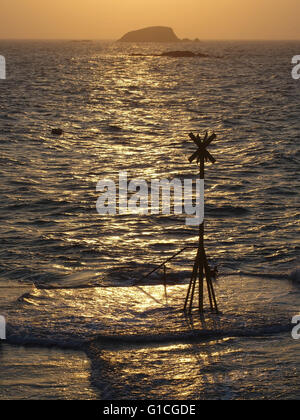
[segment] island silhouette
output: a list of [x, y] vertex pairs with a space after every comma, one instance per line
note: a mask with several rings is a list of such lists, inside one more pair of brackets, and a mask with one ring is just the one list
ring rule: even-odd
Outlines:
[[[188, 39], [180, 40], [177, 36], [172, 28], [163, 26], [154, 26], [128, 32], [118, 41], [120, 42], [159, 42], [170, 43], [186, 41], [184, 42], [191, 41]], [[197, 38], [195, 41], [199, 41]]]
[[[117, 42], [140, 43], [175, 43], [196, 42], [201, 41], [197, 38], [193, 41], [189, 39], [185, 38], [181, 40], [177, 36], [172, 28], [163, 26], [154, 26], [128, 32]], [[176, 50], [174, 51], [167, 51], [162, 53], [156, 54], [155, 53], [149, 54], [144, 54], [139, 52], [131, 54], [132, 56], [157, 57], [184, 58], [207, 58], [211, 56], [202, 52], [198, 52], [183, 50]]]

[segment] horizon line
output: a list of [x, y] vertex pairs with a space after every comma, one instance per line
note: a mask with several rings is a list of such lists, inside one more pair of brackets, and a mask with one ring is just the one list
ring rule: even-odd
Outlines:
[[[110, 41], [115, 42], [119, 41], [119, 38], [83, 38], [85, 37], [77, 38], [71, 37], [69, 38], [0, 38], [0, 41], [83, 41], [87, 42], [100, 41]], [[280, 38], [276, 39], [266, 38], [267, 39], [261, 38], [199, 38], [199, 42], [206, 41], [243, 41], [247, 42], [251, 41], [268, 42], [300, 42], [300, 38], [298, 39], [294, 38]], [[124, 44], [128, 44], [132, 43], [139, 44], [151, 43], [155, 44], [175, 44], [180, 42], [184, 42], [188, 43], [189, 41], [184, 41], [180, 38], [178, 42], [123, 42]], [[190, 42], [195, 43], [194, 39], [190, 39], [190, 41]]]

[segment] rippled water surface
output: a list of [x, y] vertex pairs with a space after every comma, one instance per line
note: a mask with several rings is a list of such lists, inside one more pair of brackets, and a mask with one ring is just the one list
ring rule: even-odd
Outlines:
[[[300, 53], [300, 43], [205, 42], [181, 47], [208, 53], [210, 58], [163, 58], [150, 55], [179, 47], [171, 45], [123, 45], [105, 42], [24, 42], [0, 41], [0, 52], [7, 60], [7, 80], [0, 81], [0, 170], [1, 174], [0, 275], [0, 309], [7, 317], [10, 342], [82, 348], [92, 341], [88, 353], [92, 361], [91, 381], [102, 391], [102, 397], [157, 397], [222, 398], [299, 397], [297, 382], [299, 362], [298, 348], [289, 333], [291, 317], [299, 311], [299, 273], [297, 266], [299, 250], [299, 146], [300, 84], [291, 78], [291, 57]], [[142, 289], [130, 286], [150, 269], [185, 246], [197, 242], [197, 228], [186, 226], [184, 215], [143, 215], [101, 216], [96, 212], [97, 182], [104, 178], [118, 179], [119, 170], [127, 171], [129, 179], [142, 178], [150, 182], [154, 178], [193, 178], [198, 168], [187, 161], [194, 147], [188, 136], [189, 131], [204, 133], [206, 129], [215, 131], [218, 137], [209, 149], [217, 160], [216, 165], [207, 165], [205, 189], [206, 244], [208, 257], [219, 266], [221, 277], [217, 287], [222, 309], [221, 320], [209, 317], [207, 325], [187, 323], [180, 310], [195, 251], [189, 250], [168, 267], [171, 300], [166, 303], [163, 287], [142, 285]], [[113, 334], [139, 337], [139, 346], [144, 339], [149, 343], [142, 348], [119, 350], [120, 343], [112, 341]], [[168, 371], [165, 385], [158, 375], [156, 384], [142, 377], [146, 364], [151, 378], [163, 365]], [[189, 377], [187, 364], [175, 374], [178, 354], [193, 369], [194, 376]], [[121, 379], [104, 370], [109, 360], [117, 366]], [[197, 344], [172, 343], [195, 333]], [[65, 131], [61, 137], [51, 135], [51, 129], [58, 127]], [[161, 279], [157, 276], [146, 281], [159, 284]], [[271, 366], [274, 357], [278, 359], [278, 370]], [[135, 389], [129, 386], [133, 381], [141, 384]], [[132, 56], [136, 52], [148, 56]]]

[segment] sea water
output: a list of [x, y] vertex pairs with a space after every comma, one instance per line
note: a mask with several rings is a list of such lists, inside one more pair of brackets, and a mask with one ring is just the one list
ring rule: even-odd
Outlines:
[[[6, 80], [0, 80], [1, 204], [0, 315], [5, 316], [7, 324], [7, 343], [1, 355], [3, 374], [8, 376], [0, 391], [1, 397], [91, 398], [299, 398], [299, 341], [292, 338], [292, 318], [299, 313], [299, 271], [297, 263], [299, 252], [299, 173], [300, 84], [291, 77], [291, 59], [300, 52], [300, 42], [209, 42], [182, 44], [180, 48], [208, 53], [210, 58], [164, 58], [151, 55], [167, 50], [178, 49], [178, 45], [136, 44], [123, 45], [110, 42], [35, 42], [0, 41], [0, 54], [6, 58]], [[131, 179], [192, 178], [198, 169], [187, 161], [195, 147], [187, 135], [190, 131], [203, 133], [213, 129], [219, 137], [209, 148], [218, 163], [206, 166], [205, 199], [205, 243], [210, 262], [219, 266], [220, 278], [215, 286], [221, 314], [185, 317], [182, 310], [195, 251], [190, 249], [167, 266], [167, 294], [159, 272], [141, 283], [143, 275], [184, 247], [197, 242], [197, 228], [185, 225], [185, 215], [130, 215], [102, 216], [97, 213], [97, 181], [106, 178], [117, 180], [119, 171], [127, 171]], [[60, 391], [44, 378], [41, 388], [34, 367], [27, 369], [26, 382], [37, 385], [34, 392], [18, 387], [16, 358], [30, 358], [42, 364], [56, 357], [48, 350], [54, 346], [67, 353], [57, 353], [57, 367], [61, 356], [78, 366], [78, 383], [67, 382]], [[59, 127], [65, 131], [62, 137], [51, 136], [51, 129]], [[35, 345], [35, 350], [23, 349], [23, 345]]]

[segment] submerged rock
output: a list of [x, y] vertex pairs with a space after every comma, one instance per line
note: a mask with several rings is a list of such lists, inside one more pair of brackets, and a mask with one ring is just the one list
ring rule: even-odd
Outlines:
[[59, 128], [56, 128], [51, 130], [51, 134], [54, 135], [61, 136], [63, 134], [63, 130]]
[[152, 27], [149, 27], [134, 31], [129, 32], [122, 37], [119, 41], [122, 42], [180, 42], [180, 40], [175, 34], [172, 28], [160, 26], [156, 26]]
[[138, 57], [169, 57], [173, 58], [190, 57], [202, 57], [204, 58], [211, 57], [210, 55], [202, 53], [195, 53], [191, 51], [170, 51], [159, 54], [149, 54], [135, 53], [131, 54], [131, 56]]

